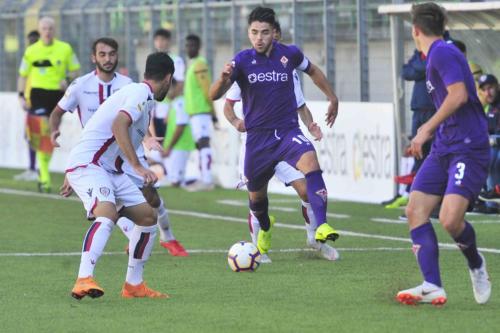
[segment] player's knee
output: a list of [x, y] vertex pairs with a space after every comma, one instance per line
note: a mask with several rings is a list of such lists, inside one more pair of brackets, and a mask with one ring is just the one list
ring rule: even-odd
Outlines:
[[440, 224], [441, 223], [443, 227], [450, 235], [455, 236], [459, 235], [463, 227], [459, 220], [452, 214], [447, 214], [443, 212], [439, 215]]
[[152, 226], [156, 224], [157, 222], [157, 215], [155, 211], [155, 210], [150, 207], [150, 209], [146, 211], [144, 215], [141, 218], [141, 220], [138, 224], [142, 226]]
[[110, 202], [98, 202], [96, 206], [92, 211], [92, 214], [97, 217], [105, 217], [111, 220], [116, 223], [119, 217], [114, 204]]
[[210, 146], [210, 138], [208, 137], [201, 137], [196, 143], [196, 147], [199, 151], [200, 150], [204, 148], [209, 148]]

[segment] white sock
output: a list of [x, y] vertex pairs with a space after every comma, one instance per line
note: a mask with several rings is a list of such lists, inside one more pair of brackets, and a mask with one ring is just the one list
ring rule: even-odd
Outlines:
[[157, 230], [157, 226], [149, 226], [145, 227], [136, 225], [132, 232], [129, 245], [129, 256], [128, 267], [126, 277], [126, 282], [133, 285], [137, 285], [143, 282], [143, 274], [144, 266], [151, 254], [155, 239]]
[[120, 217], [117, 222], [116, 224], [127, 238], [128, 239], [130, 239], [131, 234], [132, 230], [135, 225], [135, 223], [131, 220], [125, 217]]
[[207, 148], [203, 148], [199, 151], [200, 157], [200, 162], [201, 178], [204, 183], [212, 184], [211, 164], [212, 162], [212, 151], [210, 147], [205, 147]]
[[250, 231], [251, 238], [254, 245], [257, 245], [257, 241], [258, 233], [260, 229], [260, 225], [258, 220], [257, 219], [250, 210], [249, 212], [248, 219], [248, 223]]
[[161, 199], [160, 205], [158, 209], [158, 216], [157, 220], [158, 228], [160, 232], [160, 240], [164, 242], [167, 242], [175, 240], [175, 236], [173, 234], [169, 219], [169, 217], [167, 209], [165, 208], [163, 200]]
[[311, 204], [303, 201], [301, 201], [302, 205], [302, 212], [305, 222], [306, 229], [308, 242], [309, 244], [313, 244], [316, 243], [315, 236], [315, 230], [317, 225], [316, 223], [316, 219], [313, 212]]
[[79, 270], [78, 277], [82, 278], [84, 277], [93, 276], [94, 268], [104, 249], [114, 227], [114, 222], [108, 218], [102, 217], [97, 217], [94, 222], [88, 230], [83, 241], [81, 261]]

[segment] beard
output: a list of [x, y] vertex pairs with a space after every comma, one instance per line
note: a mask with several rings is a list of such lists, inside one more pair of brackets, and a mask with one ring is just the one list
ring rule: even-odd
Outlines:
[[115, 62], [111, 68], [112, 69], [107, 69], [103, 67], [100, 63], [96, 62], [96, 67], [97, 65], [98, 70], [104, 73], [109, 74], [115, 72], [115, 70], [118, 64], [118, 62]]

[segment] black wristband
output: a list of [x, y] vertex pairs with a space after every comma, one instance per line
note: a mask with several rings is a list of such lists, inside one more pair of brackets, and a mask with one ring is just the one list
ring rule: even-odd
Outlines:
[[18, 92], [18, 96], [21, 97], [25, 98], [24, 97], [24, 92]]

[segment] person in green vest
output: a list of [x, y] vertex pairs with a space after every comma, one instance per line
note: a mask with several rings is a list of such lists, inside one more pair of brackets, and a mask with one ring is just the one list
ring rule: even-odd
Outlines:
[[51, 183], [49, 167], [53, 149], [50, 139], [50, 132], [48, 121], [50, 114], [64, 94], [69, 82], [77, 76], [80, 65], [72, 47], [67, 43], [54, 38], [55, 30], [55, 20], [49, 17], [42, 17], [39, 21], [38, 28], [40, 35], [40, 40], [27, 48], [23, 56], [19, 70], [18, 85], [18, 90], [21, 106], [26, 109], [26, 99], [24, 93], [28, 76], [31, 82], [31, 94], [30, 99], [31, 105], [28, 111], [28, 124], [31, 130], [32, 142], [36, 142], [35, 146], [37, 161], [39, 168], [39, 192], [51, 192]]
[[167, 181], [174, 187], [179, 187], [184, 183], [186, 166], [190, 154], [195, 148], [195, 144], [191, 133], [191, 129], [189, 123], [189, 117], [184, 108], [184, 99], [181, 94], [177, 95], [178, 91], [175, 86], [179, 83], [173, 78], [168, 98], [171, 100], [168, 102], [169, 108], [167, 118], [167, 129], [164, 144], [164, 166], [167, 172]]
[[186, 37], [186, 50], [189, 60], [184, 86], [184, 104], [185, 112], [189, 115], [192, 134], [199, 154], [199, 158], [201, 174], [201, 179], [185, 188], [189, 191], [212, 190], [214, 186], [211, 171], [212, 155], [212, 151], [210, 147], [210, 138], [213, 131], [213, 126], [212, 122], [217, 122], [212, 101], [209, 96], [209, 89], [211, 82], [211, 77], [206, 59], [198, 54], [202, 45], [200, 38], [196, 35], [191, 34]]

